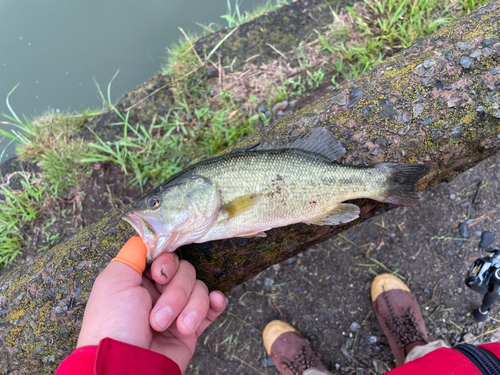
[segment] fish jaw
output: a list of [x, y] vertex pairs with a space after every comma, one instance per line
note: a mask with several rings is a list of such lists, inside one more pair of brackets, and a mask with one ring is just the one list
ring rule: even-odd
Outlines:
[[160, 255], [165, 252], [173, 252], [180, 246], [194, 242], [205, 234], [212, 226], [218, 213], [218, 204], [217, 209], [213, 214], [206, 217], [195, 211], [191, 220], [186, 225], [168, 229], [170, 227], [164, 223], [158, 215], [150, 215], [142, 213], [130, 212], [124, 215], [122, 219], [130, 224], [140, 236], [147, 248], [147, 263], [150, 264]]
[[[147, 263], [149, 264], [161, 253], [165, 251], [164, 248], [168, 243], [171, 236], [170, 233], [163, 233], [159, 229], [158, 225], [155, 221], [147, 220], [134, 212], [129, 212], [122, 217], [122, 219], [130, 224], [140, 236], [147, 248]], [[175, 248], [170, 250], [171, 251], [175, 251]]]

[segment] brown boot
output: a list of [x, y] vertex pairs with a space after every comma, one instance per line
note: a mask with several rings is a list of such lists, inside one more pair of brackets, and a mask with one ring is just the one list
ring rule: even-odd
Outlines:
[[314, 375], [330, 374], [326, 367], [322, 364], [317, 353], [315, 353], [307, 342], [292, 326], [285, 322], [278, 320], [274, 320], [267, 324], [263, 332], [264, 345], [268, 354], [278, 370], [283, 375], [301, 375], [304, 373]]
[[404, 364], [406, 356], [412, 348], [418, 345], [424, 345], [428, 343], [425, 325], [419, 305], [415, 297], [404, 283], [398, 278], [390, 274], [381, 274], [374, 279], [371, 285], [371, 296], [376, 317], [389, 343], [397, 365], [400, 366]]

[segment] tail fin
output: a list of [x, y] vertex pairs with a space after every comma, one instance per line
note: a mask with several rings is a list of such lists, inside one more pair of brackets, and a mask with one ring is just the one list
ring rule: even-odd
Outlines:
[[414, 206], [418, 201], [420, 197], [420, 193], [415, 186], [421, 178], [425, 176], [430, 170], [430, 166], [423, 164], [388, 163], [376, 164], [375, 168], [384, 170], [388, 175], [386, 183], [387, 183], [387, 187], [386, 194], [383, 200], [385, 202], [399, 205], [410, 206]]

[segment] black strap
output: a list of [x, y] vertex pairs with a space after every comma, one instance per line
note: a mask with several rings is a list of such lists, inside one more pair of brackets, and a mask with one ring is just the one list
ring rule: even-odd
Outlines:
[[470, 344], [461, 344], [452, 348], [457, 350], [464, 355], [480, 370], [483, 375], [500, 375], [500, 360], [494, 354], [487, 350]]

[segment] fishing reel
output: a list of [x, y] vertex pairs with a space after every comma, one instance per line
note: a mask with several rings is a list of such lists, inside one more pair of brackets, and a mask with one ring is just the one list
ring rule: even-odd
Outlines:
[[478, 248], [483, 251], [492, 253], [484, 258], [479, 258], [474, 261], [469, 270], [465, 280], [465, 284], [474, 291], [479, 293], [484, 294], [482, 304], [479, 308], [474, 310], [473, 315], [476, 321], [481, 322], [486, 320], [493, 305], [500, 293], [500, 248], [491, 245], [495, 240], [494, 235], [490, 232], [482, 232], [481, 239]]

